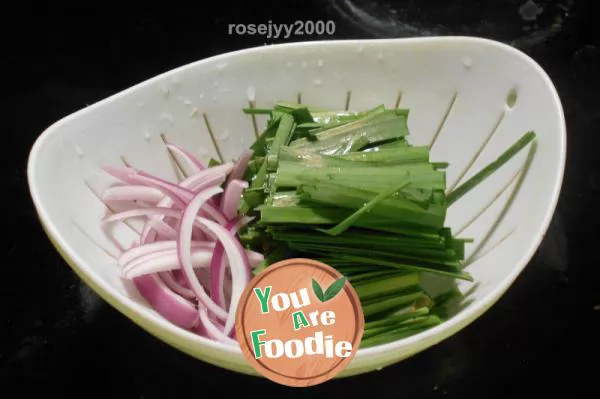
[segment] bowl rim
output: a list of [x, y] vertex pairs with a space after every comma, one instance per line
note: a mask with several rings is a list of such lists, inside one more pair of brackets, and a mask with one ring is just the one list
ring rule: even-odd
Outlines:
[[550, 91], [554, 105], [559, 112], [560, 132], [558, 151], [558, 175], [554, 177], [552, 194], [535, 238], [519, 258], [516, 267], [487, 294], [476, 303], [468, 306], [444, 323], [404, 339], [373, 347], [358, 350], [355, 357], [347, 368], [352, 370], [354, 364], [372, 359], [391, 351], [397, 351], [425, 341], [440, 341], [459, 331], [471, 323], [496, 303], [532, 259], [546, 233], [556, 209], [563, 182], [566, 159], [566, 126], [564, 112], [558, 93], [552, 81], [544, 69], [528, 55], [516, 48], [502, 42], [491, 39], [471, 36], [429, 36], [421, 37], [375, 39], [347, 39], [299, 41], [247, 48], [219, 54], [188, 63], [161, 73], [118, 92], [72, 113], [53, 123], [40, 134], [31, 148], [27, 165], [27, 178], [29, 189], [38, 217], [44, 231], [58, 252], [77, 275], [101, 297], [112, 306], [148, 332], [171, 345], [181, 349], [181, 345], [186, 342], [221, 352], [224, 357], [229, 355], [238, 356], [238, 360], [243, 360], [241, 349], [210, 340], [180, 328], [157, 315], [137, 312], [135, 306], [142, 306], [102, 279], [98, 279], [89, 263], [80, 258], [54, 225], [46, 208], [41, 201], [41, 194], [36, 182], [39, 156], [49, 138], [65, 124], [108, 103], [115, 101], [141, 88], [200, 65], [228, 58], [233, 55], [245, 55], [261, 53], [265, 51], [275, 51], [280, 48], [311, 48], [316, 46], [341, 44], [345, 45], [388, 44], [404, 42], [419, 43], [454, 43], [458, 41], [483, 44], [497, 48], [523, 60], [542, 77]]

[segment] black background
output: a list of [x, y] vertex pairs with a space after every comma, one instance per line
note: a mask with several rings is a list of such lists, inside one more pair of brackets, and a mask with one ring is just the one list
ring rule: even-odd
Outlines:
[[[1, 239], [0, 298], [0, 387], [3, 397], [28, 397], [35, 393], [82, 397], [107, 395], [132, 398], [187, 397], [228, 393], [307, 396], [367, 395], [379, 398], [481, 397], [508, 398], [555, 393], [577, 397], [600, 393], [597, 358], [600, 353], [600, 256], [598, 252], [600, 212], [600, 170], [598, 150], [600, 127], [600, 31], [590, 0], [536, 1], [544, 10], [535, 20], [527, 20], [527, 9], [518, 8], [528, 1], [353, 1], [306, 1], [220, 2], [188, 9], [175, 3], [143, 4], [129, 10], [104, 3], [66, 7], [22, 5], [2, 13], [0, 66], [1, 80], [2, 194], [8, 200], [2, 225], [9, 238]], [[277, 42], [257, 36], [228, 36], [228, 23], [264, 23], [270, 19], [275, 23], [290, 23], [296, 20], [330, 19], [336, 22], [336, 36], [292, 37], [288, 40], [389, 37], [458, 34], [482, 36], [504, 41], [527, 52], [546, 69], [559, 91], [568, 124], [568, 161], [561, 198], [552, 225], [535, 258], [500, 302], [466, 329], [433, 348], [394, 366], [352, 379], [332, 381], [310, 389], [290, 389], [262, 380], [240, 375], [196, 361], [148, 335], [82, 285], [49, 242], [39, 226], [27, 187], [25, 168], [30, 147], [39, 134], [53, 122], [77, 110], [171, 68], [226, 51]]]

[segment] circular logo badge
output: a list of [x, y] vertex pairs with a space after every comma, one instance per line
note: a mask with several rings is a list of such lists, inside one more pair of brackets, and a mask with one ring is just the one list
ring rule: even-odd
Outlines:
[[345, 368], [357, 352], [364, 330], [364, 317], [358, 296], [346, 278], [335, 269], [323, 263], [308, 259], [295, 258], [283, 261], [272, 265], [253, 278], [241, 297], [236, 316], [236, 335], [246, 359], [260, 374], [277, 383], [290, 386], [303, 387], [322, 383], [332, 378]]

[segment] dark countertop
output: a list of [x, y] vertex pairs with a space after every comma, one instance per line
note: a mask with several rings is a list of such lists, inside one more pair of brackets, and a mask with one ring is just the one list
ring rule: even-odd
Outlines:
[[[2, 242], [0, 278], [0, 388], [15, 388], [19, 393], [7, 397], [28, 397], [34, 393], [139, 398], [201, 396], [214, 387], [250, 393], [298, 395], [368, 394], [378, 398], [461, 398], [468, 397], [507, 398], [558, 393], [576, 397], [600, 392], [595, 361], [600, 352], [600, 253], [596, 247], [600, 239], [600, 158], [597, 154], [600, 132], [600, 25], [594, 20], [590, 0], [535, 1], [357, 1], [315, 1], [301, 1], [295, 10], [291, 2], [241, 3], [219, 2], [220, 10], [211, 12], [206, 8], [172, 10], [169, 3], [152, 10], [147, 4], [133, 12], [108, 7], [30, 8], [3, 13], [1, 66], [3, 71], [2, 116], [8, 123], [2, 169], [8, 223], [2, 225], [10, 236]], [[293, 390], [259, 379], [243, 376], [196, 361], [145, 333], [83, 285], [53, 248], [39, 226], [27, 189], [25, 168], [29, 149], [38, 135], [53, 122], [81, 108], [171, 68], [226, 51], [276, 42], [256, 36], [228, 36], [227, 24], [269, 21], [278, 23], [329, 18], [337, 23], [335, 38], [347, 38], [461, 34], [482, 36], [508, 42], [528, 53], [546, 69], [558, 89], [565, 110], [568, 127], [568, 152], [565, 179], [558, 209], [546, 237], [534, 259], [504, 297], [482, 317], [455, 336], [400, 364], [363, 376], [328, 383], [309, 389]]]

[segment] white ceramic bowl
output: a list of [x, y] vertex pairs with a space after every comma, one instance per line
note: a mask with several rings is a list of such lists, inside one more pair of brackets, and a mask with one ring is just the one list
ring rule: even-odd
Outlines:
[[[523, 151], [486, 181], [450, 208], [447, 223], [458, 231], [485, 207], [485, 211], [460, 234], [476, 239], [466, 254], [474, 261], [468, 268], [478, 284], [460, 283], [461, 291], [470, 290], [469, 303], [447, 322], [413, 337], [378, 347], [361, 350], [340, 376], [354, 375], [381, 368], [407, 358], [458, 332], [490, 308], [503, 294], [527, 264], [541, 242], [553, 214], [561, 186], [565, 161], [566, 134], [562, 106], [549, 77], [532, 59], [512, 47], [486, 39], [459, 37], [309, 42], [267, 46], [220, 55], [181, 67], [132, 87], [62, 119], [44, 131], [31, 150], [28, 168], [29, 188], [42, 224], [56, 247], [75, 272], [105, 300], [150, 333], [182, 351], [220, 367], [256, 375], [237, 348], [226, 347], [171, 325], [146, 305], [137, 293], [121, 281], [115, 261], [100, 248], [114, 251], [114, 245], [104, 237], [99, 222], [106, 209], [89, 188], [100, 189], [99, 164], [119, 164], [123, 154], [132, 165], [172, 180], [175, 176], [159, 134], [207, 159], [218, 155], [203, 116], [207, 116], [221, 155], [230, 161], [255, 140], [252, 119], [240, 111], [254, 98], [257, 107], [268, 107], [276, 100], [296, 101], [300, 92], [303, 104], [343, 109], [349, 97], [350, 109], [365, 109], [382, 103], [392, 108], [400, 99], [400, 107], [410, 109], [411, 141], [417, 145], [428, 144], [437, 136], [431, 152], [433, 161], [449, 161], [448, 182], [451, 186], [466, 169], [463, 181], [497, 156], [528, 129], [537, 132], [537, 151], [520, 188], [516, 190], [514, 175], [523, 165], [528, 151]], [[118, 237], [128, 244], [136, 235], [122, 224]], [[264, 119], [258, 118], [259, 130], [264, 126]]]

